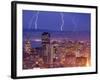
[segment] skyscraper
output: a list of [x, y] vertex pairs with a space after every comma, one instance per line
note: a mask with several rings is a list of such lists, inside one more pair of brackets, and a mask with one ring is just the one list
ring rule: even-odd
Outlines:
[[41, 37], [42, 39], [42, 45], [50, 44], [50, 33], [46, 32], [43, 32]]
[[46, 32], [43, 32], [41, 37], [42, 41], [42, 45], [43, 53], [43, 58], [46, 65], [47, 63], [48, 67], [51, 60], [50, 59], [51, 55], [50, 52], [51, 54], [50, 47], [50, 33]]
[[31, 54], [31, 51], [32, 49], [30, 40], [26, 40], [28, 41], [25, 41], [24, 46], [24, 52], [28, 54]]

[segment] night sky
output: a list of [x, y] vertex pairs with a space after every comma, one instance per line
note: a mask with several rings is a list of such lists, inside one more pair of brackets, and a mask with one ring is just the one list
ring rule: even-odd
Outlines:
[[36, 29], [37, 31], [37, 29], [41, 30], [39, 29], [45, 30], [60, 31], [61, 31], [61, 27], [62, 27], [62, 31], [90, 31], [90, 21], [91, 15], [88, 13], [77, 13], [63, 12], [59, 12], [43, 11], [35, 11], [27, 10], [23, 10], [23, 28], [26, 29]]

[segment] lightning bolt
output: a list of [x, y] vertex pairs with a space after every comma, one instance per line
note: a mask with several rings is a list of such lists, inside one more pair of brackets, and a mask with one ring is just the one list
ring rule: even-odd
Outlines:
[[60, 29], [62, 31], [63, 31], [64, 19], [64, 14], [62, 12], [60, 13], [62, 22]]
[[75, 31], [77, 27], [77, 25], [75, 17], [75, 15], [72, 20], [73, 26], [74, 24], [74, 28], [73, 31]]
[[37, 24], [39, 12], [38, 10], [36, 14], [35, 25], [35, 29], [37, 29]]
[[34, 19], [34, 15], [33, 15], [29, 22], [29, 28], [32, 28], [32, 23]]

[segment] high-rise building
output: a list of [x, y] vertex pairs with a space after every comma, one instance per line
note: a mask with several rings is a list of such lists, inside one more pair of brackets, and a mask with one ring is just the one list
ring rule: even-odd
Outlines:
[[50, 44], [50, 33], [46, 32], [43, 32], [41, 37], [42, 39], [42, 45]]
[[50, 44], [50, 33], [46, 32], [43, 32], [41, 37], [42, 39], [42, 45], [43, 53], [43, 57], [45, 64], [49, 65], [49, 64], [51, 60], [50, 61], [51, 57]]
[[30, 40], [25, 40], [27, 41], [24, 41], [23, 47], [24, 45], [23, 50], [23, 69], [32, 69], [33, 60], [31, 60], [35, 58], [32, 57], [32, 48]]
[[51, 67], [53, 67], [54, 58], [55, 59], [57, 59], [58, 58], [57, 51], [58, 44], [53, 42], [52, 44], [51, 42], [51, 56], [50, 61], [51, 59], [50, 63], [51, 61]]
[[26, 40], [28, 41], [25, 41], [24, 46], [24, 52], [28, 54], [31, 54], [32, 49], [30, 40]]

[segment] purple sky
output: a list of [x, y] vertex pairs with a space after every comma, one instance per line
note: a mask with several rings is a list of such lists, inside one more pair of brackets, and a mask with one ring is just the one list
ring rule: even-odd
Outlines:
[[91, 15], [88, 13], [75, 13], [63, 12], [59, 12], [43, 11], [35, 11], [27, 10], [23, 10], [23, 28], [26, 29], [37, 29], [41, 30], [39, 29], [45, 30], [60, 31], [61, 31], [61, 27], [62, 27], [62, 31], [90, 31], [90, 21]]

